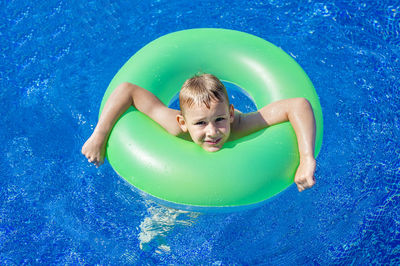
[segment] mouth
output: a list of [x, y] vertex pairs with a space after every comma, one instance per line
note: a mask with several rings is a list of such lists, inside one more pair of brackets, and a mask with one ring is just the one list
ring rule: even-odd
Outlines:
[[222, 139], [223, 138], [216, 138], [218, 139], [209, 140], [205, 140], [204, 142], [210, 145], [215, 145], [219, 143]]

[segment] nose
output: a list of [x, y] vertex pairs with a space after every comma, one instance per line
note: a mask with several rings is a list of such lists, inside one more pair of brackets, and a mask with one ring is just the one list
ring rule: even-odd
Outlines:
[[211, 137], [215, 137], [217, 134], [218, 130], [215, 124], [214, 123], [210, 123], [207, 125], [206, 132], [207, 136]]

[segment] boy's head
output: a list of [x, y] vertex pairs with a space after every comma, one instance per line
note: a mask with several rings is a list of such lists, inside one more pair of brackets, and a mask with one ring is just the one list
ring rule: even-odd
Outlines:
[[193, 141], [207, 151], [218, 151], [229, 138], [232, 123], [234, 118], [234, 110], [233, 105], [230, 105], [227, 93], [224, 85], [218, 78], [210, 74], [197, 75], [185, 81], [181, 89], [179, 96], [181, 115], [177, 115], [177, 120], [182, 130], [189, 133]]

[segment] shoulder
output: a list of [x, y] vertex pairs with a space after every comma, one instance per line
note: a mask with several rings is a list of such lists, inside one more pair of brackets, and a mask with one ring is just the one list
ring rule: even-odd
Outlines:
[[254, 112], [250, 113], [243, 113], [235, 109], [235, 115], [233, 123], [231, 125], [231, 140], [237, 139], [248, 135], [255, 132], [268, 126], [268, 125], [265, 121], [261, 115], [259, 111]]
[[256, 112], [248, 113], [241, 113], [235, 109], [235, 120], [232, 125], [232, 138], [240, 138], [272, 125], [284, 122], [289, 121], [288, 115], [292, 109], [298, 106], [302, 106], [309, 105], [308, 101], [304, 98], [290, 98], [276, 101], [269, 104], [263, 107]]
[[160, 122], [158, 123], [160, 124], [171, 134], [175, 136], [182, 137], [184, 134], [178, 123], [177, 116], [181, 114], [182, 113], [178, 110], [173, 109], [166, 107], [163, 111], [163, 116]]
[[180, 128], [177, 120], [177, 116], [181, 113], [179, 110], [171, 109], [164, 105], [160, 105], [150, 116], [153, 120], [163, 127], [166, 131], [175, 136], [179, 136], [182, 132], [181, 128]]

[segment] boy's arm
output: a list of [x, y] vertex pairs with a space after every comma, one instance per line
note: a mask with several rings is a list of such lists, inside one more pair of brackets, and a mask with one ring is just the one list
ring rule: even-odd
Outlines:
[[290, 121], [295, 131], [297, 137], [300, 155], [300, 163], [295, 176], [295, 182], [297, 185], [299, 192], [311, 187], [315, 184], [314, 171], [315, 173], [316, 164], [314, 156], [315, 138], [315, 120], [313, 111], [309, 102], [304, 98], [293, 98], [278, 101], [270, 104], [253, 113], [245, 114], [241, 114], [241, 119], [239, 124], [233, 127], [236, 136], [235, 138], [247, 135], [269, 126], [283, 122]]
[[107, 140], [112, 128], [119, 117], [132, 105], [136, 107], [137, 109], [151, 118], [169, 132], [174, 135], [179, 135], [181, 130], [176, 121], [176, 116], [179, 112], [179, 111], [168, 108], [152, 93], [136, 85], [126, 82], [121, 84], [112, 92], [103, 109], [95, 129], [92, 134], [82, 147], [82, 153], [87, 157], [89, 162], [93, 163], [97, 166], [101, 165], [104, 162], [105, 148]]

